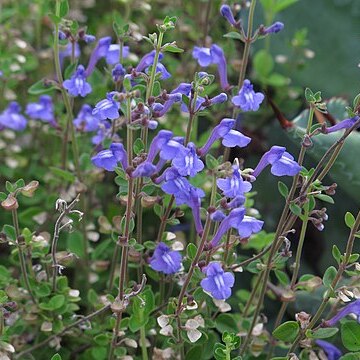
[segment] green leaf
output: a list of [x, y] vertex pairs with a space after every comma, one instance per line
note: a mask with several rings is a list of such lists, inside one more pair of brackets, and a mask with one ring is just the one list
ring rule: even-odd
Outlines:
[[300, 329], [299, 324], [295, 321], [289, 321], [284, 323], [279, 326], [273, 331], [273, 335], [276, 339], [281, 340], [287, 342], [293, 342], [298, 334]]
[[323, 282], [324, 286], [329, 287], [331, 286], [331, 284], [335, 277], [337, 273], [337, 271], [335, 267], [334, 266], [330, 266], [325, 272], [324, 276], [323, 277]]
[[141, 154], [140, 153], [144, 152], [145, 148], [145, 146], [142, 140], [140, 139], [142, 138], [137, 138], [134, 142], [133, 147], [134, 153], [137, 155]]
[[353, 213], [347, 212], [346, 211], [345, 218], [345, 224], [351, 229], [353, 228], [355, 221], [355, 217], [351, 214]]
[[233, 333], [233, 332], [237, 332], [238, 327], [235, 320], [233, 315], [227, 314], [221, 314], [216, 318], [215, 323], [215, 325], [217, 330], [222, 333], [226, 331]]
[[332, 255], [337, 262], [339, 264], [340, 264], [341, 258], [341, 253], [339, 249], [336, 245], [333, 245], [332, 251]]
[[327, 195], [323, 194], [319, 194], [315, 195], [316, 199], [317, 197], [318, 199], [331, 204], [334, 204], [334, 202], [333, 198]]
[[197, 252], [197, 247], [193, 243], [189, 243], [187, 247], [187, 255], [192, 261], [195, 257]]
[[48, 304], [55, 310], [60, 308], [64, 305], [65, 301], [65, 296], [63, 295], [54, 295], [50, 300]]
[[277, 0], [275, 3], [274, 8], [273, 6], [272, 10], [275, 14], [280, 12], [284, 10], [297, 2], [299, 0]]
[[293, 213], [298, 216], [301, 216], [302, 212], [301, 208], [297, 205], [293, 203], [291, 203], [289, 207], [292, 213]]
[[216, 158], [210, 154], [207, 154], [205, 158], [207, 168], [211, 170], [216, 168], [219, 164]]
[[192, 346], [190, 350], [186, 353], [185, 360], [197, 360], [201, 359], [201, 357], [203, 353], [203, 347], [200, 345], [196, 345], [198, 346]]
[[129, 324], [129, 329], [134, 333], [138, 331], [141, 327], [146, 325], [149, 319], [150, 314], [155, 307], [155, 298], [153, 293], [150, 288], [147, 288], [137, 296], [133, 298], [132, 303], [132, 313], [130, 317]]
[[360, 324], [356, 321], [347, 321], [341, 324], [341, 336], [343, 345], [349, 350], [352, 351], [360, 351]]
[[73, 183], [76, 179], [75, 174], [74, 176], [71, 172], [55, 167], [49, 167], [49, 168], [53, 174], [71, 183]]
[[62, 358], [58, 353], [56, 354], [53, 356], [52, 356], [51, 360], [62, 360]]
[[306, 332], [306, 336], [309, 338], [316, 339], [325, 339], [331, 337], [336, 334], [339, 330], [338, 328], [319, 328], [319, 329], [315, 331], [309, 330]]
[[226, 358], [226, 346], [223, 344], [219, 343], [215, 343], [214, 350], [214, 356], [216, 360], [225, 360]]
[[167, 45], [162, 48], [162, 49], [164, 52], [179, 53], [185, 52], [184, 51], [184, 50], [180, 48], [175, 45]]
[[68, 236], [66, 244], [67, 244], [67, 249], [71, 252], [75, 254], [80, 258], [83, 258], [85, 255], [84, 242], [83, 235], [80, 231], [75, 231], [71, 233]]
[[278, 184], [278, 189], [281, 195], [285, 198], [287, 198], [289, 192], [288, 188], [283, 182], [279, 181]]
[[28, 89], [28, 93], [32, 95], [40, 95], [50, 93], [56, 89], [57, 88], [53, 85], [46, 85], [44, 79], [39, 81], [34, 84]]
[[265, 78], [269, 76], [272, 71], [274, 67], [274, 62], [272, 57], [270, 53], [269, 53], [265, 50], [260, 50], [255, 54], [254, 61], [254, 67], [256, 72], [261, 78]]
[[65, 15], [66, 17], [69, 11], [69, 7], [68, 0], [62, 0], [60, 6], [60, 10], [59, 14], [61, 18], [65, 17]]
[[241, 35], [239, 34], [241, 33], [235, 32], [230, 32], [224, 35], [223, 36], [227, 38], [236, 39], [234, 40], [239, 40], [243, 41], [243, 39]]
[[360, 352], [355, 352], [351, 353], [348, 353], [340, 358], [339, 360], [360, 360]]

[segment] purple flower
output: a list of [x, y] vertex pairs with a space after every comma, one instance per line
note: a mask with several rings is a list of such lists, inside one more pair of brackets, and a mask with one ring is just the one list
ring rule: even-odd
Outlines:
[[[120, 59], [120, 45], [118, 44], [110, 44], [107, 50], [106, 57], [106, 61], [107, 63], [112, 65], [118, 63]], [[130, 51], [129, 46], [123, 46], [122, 51], [122, 56], [123, 58], [127, 58], [129, 55]]]
[[[100, 145], [103, 140], [109, 135], [110, 135], [111, 131], [110, 130], [111, 126], [110, 122], [106, 120], [101, 120], [103, 121], [99, 121], [99, 128], [96, 134], [92, 138], [92, 144], [96, 145]], [[116, 133], [113, 137], [113, 139], [117, 136]]]
[[214, 44], [213, 44], [210, 49], [211, 55], [213, 59], [213, 63], [217, 65], [220, 82], [222, 89], [227, 90], [230, 86], [227, 79], [227, 65], [225, 56], [223, 50], [218, 45]]
[[326, 354], [328, 360], [339, 360], [342, 355], [342, 351], [332, 344], [326, 341], [322, 340], [315, 340], [315, 343], [320, 347], [321, 347]]
[[275, 23], [271, 25], [268, 27], [262, 28], [260, 29], [260, 33], [261, 35], [265, 35], [275, 33], [277, 33], [284, 29], [284, 24], [281, 22], [275, 22]]
[[192, 213], [194, 218], [194, 222], [197, 233], [201, 235], [203, 231], [203, 228], [200, 216], [201, 198], [205, 195], [203, 191], [201, 189], [190, 186], [189, 197], [189, 201], [187, 202], [188, 206], [192, 209]]
[[124, 76], [126, 72], [123, 66], [119, 63], [113, 68], [112, 73], [112, 77], [114, 82], [118, 82], [120, 79], [120, 78]]
[[244, 204], [246, 199], [244, 195], [238, 195], [232, 199], [228, 204], [227, 202], [227, 208], [230, 209], [237, 208], [243, 205]]
[[264, 95], [260, 92], [255, 93], [253, 89], [253, 85], [251, 84], [249, 80], [245, 79], [243, 83], [243, 85], [238, 94], [238, 95], [233, 97], [232, 102], [235, 106], [240, 107], [242, 111], [246, 112], [249, 111], [256, 111], [259, 109], [260, 105], [264, 99]]
[[209, 99], [210, 105], [212, 105], [226, 102], [228, 98], [226, 94], [225, 93], [221, 93], [217, 95], [212, 98]]
[[106, 99], [102, 100], [96, 104], [94, 109], [92, 113], [97, 119], [102, 120], [109, 119], [113, 120], [118, 118], [119, 114], [118, 110], [120, 107], [119, 103], [113, 98], [115, 93], [116, 92], [109, 92], [111, 93], [107, 93]]
[[153, 162], [157, 154], [168, 141], [173, 137], [173, 133], [171, 131], [167, 130], [160, 130], [156, 136], [153, 139], [149, 147], [149, 148], [147, 159], [147, 161]]
[[53, 122], [54, 120], [54, 111], [52, 99], [50, 96], [46, 95], [41, 95], [38, 102], [36, 103], [29, 103], [26, 108], [26, 114], [33, 119], [39, 119], [46, 122]]
[[106, 56], [107, 54], [108, 49], [111, 42], [111, 37], [102, 37], [104, 38], [100, 38], [95, 48], [94, 48], [90, 57], [88, 65], [85, 72], [86, 77], [88, 77], [93, 71], [97, 63], [101, 58]]
[[63, 87], [69, 92], [69, 94], [75, 97], [81, 95], [79, 96], [84, 97], [88, 94], [92, 91], [91, 85], [86, 81], [85, 67], [84, 69], [83, 65], [79, 65], [74, 73], [69, 80], [65, 80], [63, 83]]
[[221, 239], [224, 234], [231, 228], [235, 228], [241, 238], [246, 238], [250, 237], [253, 233], [257, 233], [261, 230], [264, 223], [263, 221], [245, 215], [245, 208], [234, 208], [229, 214], [221, 223], [211, 242], [211, 246], [217, 246]]
[[153, 116], [157, 118], [162, 116], [169, 111], [174, 103], [182, 101], [182, 97], [180, 93], [176, 93], [174, 94], [170, 94], [168, 95], [168, 99], [163, 105], [159, 103], [154, 103], [152, 107], [153, 111]]
[[226, 215], [221, 211], [219, 210], [217, 210], [210, 215], [211, 220], [215, 222], [219, 222], [225, 219]]
[[64, 40], [68, 37], [67, 36], [63, 31], [59, 30], [58, 35], [58, 39], [60, 40]]
[[0, 114], [0, 129], [3, 125], [3, 127], [11, 129], [17, 131], [21, 131], [25, 129], [27, 124], [27, 121], [25, 117], [21, 114], [20, 115], [21, 108], [19, 104], [14, 101], [9, 103], [8, 107]]
[[285, 147], [273, 146], [270, 150], [263, 155], [255, 169], [252, 174], [256, 178], [266, 166], [270, 164], [271, 166], [271, 173], [276, 176], [293, 176], [300, 172], [301, 166], [295, 161], [293, 156], [287, 152]]
[[[65, 57], [71, 57], [72, 55], [72, 43], [69, 42], [64, 49], [59, 52], [59, 59], [61, 66], [62, 67]], [[77, 58], [80, 56], [80, 47], [77, 42], [74, 45], [74, 57]]]
[[[359, 119], [360, 118], [359, 116], [355, 116], [355, 117], [343, 120], [336, 124], [330, 127], [322, 129], [322, 132], [326, 134], [331, 133], [344, 129], [348, 129], [352, 127]], [[360, 127], [360, 123], [359, 126], [357, 127]]]
[[[192, 86], [190, 83], [182, 83], [172, 91], [171, 90], [171, 94], [179, 94], [177, 93], [184, 95], [190, 99], [190, 97]], [[195, 111], [201, 110], [204, 108], [200, 106], [204, 103], [205, 99], [202, 97], [198, 96], [196, 99]], [[181, 111], [186, 112], [188, 112], [188, 106], [183, 102], [182, 101], [181, 110]]]
[[172, 164], [178, 171], [181, 176], [188, 176], [193, 177], [204, 168], [204, 164], [196, 153], [196, 148], [194, 144], [190, 142], [185, 149], [185, 147], [180, 148], [176, 157], [173, 159]]
[[235, 279], [233, 274], [229, 272], [224, 272], [224, 271], [218, 262], [212, 262], [202, 270], [206, 273], [206, 278], [202, 280], [200, 284], [204, 291], [209, 292], [213, 298], [220, 300], [225, 300], [231, 296], [231, 289], [234, 285]]
[[84, 104], [80, 110], [77, 116], [74, 120], [73, 122], [77, 129], [87, 132], [95, 131], [98, 130], [99, 126], [99, 120], [91, 114], [93, 110], [91, 106], [87, 104]]
[[150, 177], [156, 172], [156, 168], [151, 162], [145, 161], [136, 167], [136, 169], [132, 172], [131, 176], [134, 178], [143, 177]]
[[86, 34], [83, 36], [83, 40], [88, 44], [89, 44], [95, 41], [96, 39], [96, 37], [92, 35], [88, 34]]
[[171, 274], [175, 273], [180, 270], [181, 266], [182, 257], [180, 253], [176, 251], [171, 251], [169, 247], [164, 243], [160, 242], [157, 246], [154, 252], [153, 256], [150, 261], [151, 268], [157, 271], [162, 272], [165, 274]]
[[234, 27], [238, 26], [237, 25], [237, 23], [235, 20], [231, 9], [230, 6], [226, 5], [222, 5], [220, 9], [220, 12], [223, 17], [225, 17], [228, 22]]
[[117, 167], [118, 163], [120, 162], [124, 170], [128, 167], [127, 158], [127, 153], [122, 144], [120, 143], [112, 143], [108, 149], [100, 151], [97, 155], [93, 156], [91, 160], [94, 165], [98, 167], [103, 168], [108, 171], [114, 171], [115, 167]]
[[229, 147], [236, 147], [234, 146], [245, 147], [250, 143], [251, 139], [240, 132], [236, 130], [232, 130], [236, 123], [235, 119], [225, 118], [213, 129], [207, 141], [203, 146], [203, 147], [199, 149], [199, 153], [203, 156], [209, 151], [214, 142], [223, 137], [222, 145]]
[[222, 190], [224, 195], [230, 198], [233, 198], [239, 195], [243, 195], [245, 193], [250, 191], [252, 187], [251, 183], [243, 180], [239, 167], [236, 165], [232, 165], [233, 172], [231, 176], [224, 179], [217, 179], [217, 186]]
[[[152, 51], [143, 56], [143, 57], [140, 61], [135, 69], [137, 72], [141, 72], [153, 64], [155, 57], [156, 52], [157, 51], [153, 50]], [[163, 55], [161, 52], [159, 55], [159, 61], [162, 60], [163, 56]]]
[[324, 322], [324, 325], [330, 327], [334, 326], [336, 323], [346, 316], [350, 314], [355, 314], [357, 317], [359, 324], [360, 322], [360, 299], [357, 299], [344, 307], [343, 309], [338, 312], [335, 316], [328, 320]]
[[183, 148], [184, 141], [184, 137], [173, 137], [173, 138], [163, 145], [160, 151], [160, 158], [164, 160], [171, 160], [178, 154], [179, 150]]
[[[158, 62], [156, 69], [156, 73], [161, 73], [160, 80], [165, 80], [171, 77], [171, 75], [163, 64], [159, 63]], [[149, 67], [145, 69], [146, 74], [147, 73], [149, 73]]]
[[205, 67], [206, 67], [212, 64], [213, 63], [213, 59], [209, 48], [203, 47], [199, 47], [195, 46], [192, 53], [193, 58], [197, 60], [200, 66]]

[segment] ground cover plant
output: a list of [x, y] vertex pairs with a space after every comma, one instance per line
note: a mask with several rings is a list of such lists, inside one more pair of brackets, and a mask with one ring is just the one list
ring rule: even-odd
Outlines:
[[[308, 47], [307, 29], [298, 29], [288, 43], [288, 55], [272, 54], [273, 41], [288, 29], [278, 18], [298, 0], [209, 1], [164, 3], [160, 1], [85, 2], [80, 4], [66, 0], [7, 3], [1, 8], [0, 101], [0, 241], [0, 359], [189, 359], [360, 359], [360, 269], [359, 260], [360, 214], [359, 210], [360, 169], [356, 158], [360, 138], [360, 94], [323, 99], [322, 92], [291, 80], [294, 72], [300, 72], [314, 54]], [[337, 191], [350, 195], [349, 210], [339, 214], [343, 240], [335, 239], [325, 231], [337, 219], [328, 214], [338, 207]], [[324, 242], [331, 248], [327, 267], [320, 266]]]

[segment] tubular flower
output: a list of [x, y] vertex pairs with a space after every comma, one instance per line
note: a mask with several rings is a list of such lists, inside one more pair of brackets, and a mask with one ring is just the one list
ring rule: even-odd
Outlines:
[[38, 102], [36, 103], [29, 103], [26, 108], [26, 114], [33, 119], [38, 119], [47, 122], [54, 122], [54, 109], [52, 99], [50, 96], [46, 95], [41, 95]]
[[154, 252], [153, 256], [150, 261], [151, 268], [157, 271], [162, 272], [165, 274], [173, 274], [180, 270], [182, 258], [181, 254], [177, 251], [172, 251], [164, 242], [160, 242], [157, 246]]
[[284, 29], [284, 24], [281, 22], [276, 22], [274, 23], [268, 27], [264, 27], [260, 29], [260, 34], [262, 35], [266, 35], [268, 34], [277, 33]]
[[9, 103], [8, 107], [0, 114], [0, 130], [2, 126], [3, 127], [11, 129], [17, 131], [21, 131], [25, 129], [27, 124], [27, 120], [21, 113], [20, 115], [21, 108], [19, 104], [14, 101]]
[[85, 68], [81, 65], [80, 64], [77, 68], [77, 69], [70, 79], [64, 81], [63, 85], [66, 90], [67, 90], [69, 94], [75, 97], [81, 95], [79, 96], [84, 97], [92, 91], [92, 87], [91, 86], [86, 80]]
[[[322, 130], [323, 133], [327, 134], [331, 133], [344, 129], [348, 129], [352, 127], [360, 118], [359, 116], [355, 116], [355, 117], [343, 120], [336, 124], [330, 127], [324, 127]], [[357, 127], [360, 127], [360, 123], [359, 126]]]
[[322, 340], [315, 340], [315, 343], [320, 347], [321, 347], [326, 354], [328, 360], [339, 360], [342, 355], [342, 351], [332, 344], [326, 341]]
[[224, 272], [220, 264], [216, 262], [212, 262], [202, 270], [206, 273], [206, 278], [203, 279], [200, 284], [204, 291], [210, 293], [212, 297], [218, 300], [225, 300], [231, 296], [231, 289], [234, 285], [235, 279], [233, 274], [229, 272]]
[[108, 49], [111, 43], [111, 37], [102, 37], [104, 38], [100, 38], [96, 46], [93, 50], [90, 57], [88, 65], [85, 71], [85, 73], [86, 77], [91, 76], [90, 75], [94, 70], [97, 63], [101, 58], [106, 56], [108, 51]]
[[90, 105], [86, 104], [84, 104], [80, 110], [77, 116], [74, 120], [73, 122], [76, 128], [83, 131], [88, 132], [94, 131], [98, 130], [99, 126], [99, 120], [95, 117], [92, 114], [93, 109]]
[[341, 310], [333, 317], [325, 322], [325, 326], [331, 327], [333, 326], [339, 321], [346, 316], [350, 314], [355, 314], [357, 317], [359, 324], [360, 322], [360, 299], [358, 299], [354, 301], [347, 305]]
[[267, 165], [271, 165], [271, 173], [276, 176], [293, 176], [300, 172], [301, 168], [299, 164], [295, 161], [293, 156], [287, 152], [285, 147], [273, 146], [270, 150], [263, 155], [253, 173], [251, 174], [256, 178]]
[[106, 99], [102, 100], [96, 104], [94, 109], [92, 113], [97, 119], [102, 120], [109, 119], [113, 120], [118, 118], [119, 114], [118, 110], [120, 106], [118, 102], [113, 98], [115, 92], [109, 92], [111, 93], [107, 93]]
[[193, 177], [204, 168], [204, 163], [200, 159], [196, 153], [196, 148], [194, 144], [190, 142], [186, 147], [180, 147], [177, 156], [173, 159], [172, 164], [178, 171], [181, 176], [188, 176]]
[[117, 167], [118, 163], [120, 162], [124, 170], [128, 167], [127, 158], [127, 153], [122, 144], [120, 143], [112, 143], [108, 149], [100, 151], [99, 153], [94, 156], [91, 160], [94, 165], [98, 167], [103, 168], [108, 171], [114, 171], [115, 167]]
[[203, 147], [199, 149], [199, 154], [204, 155], [209, 151], [214, 142], [223, 137], [222, 143], [224, 146], [231, 147], [239, 146], [240, 147], [245, 147], [250, 143], [251, 139], [240, 132], [236, 130], [232, 130], [236, 123], [235, 119], [225, 118], [213, 129], [207, 141], [203, 146]]
[[218, 45], [214, 44], [213, 44], [210, 49], [211, 54], [213, 59], [213, 63], [217, 65], [218, 73], [219, 75], [221, 88], [225, 90], [229, 88], [230, 86], [228, 82], [227, 75], [227, 65], [225, 56], [223, 50]]
[[[120, 59], [120, 45], [118, 44], [110, 44], [107, 50], [106, 55], [106, 60], [107, 64], [113, 65], [118, 63]], [[122, 51], [122, 56], [123, 58], [127, 58], [129, 55], [130, 51], [129, 46], [123, 46]]]
[[231, 9], [230, 6], [225, 4], [221, 6], [220, 11], [221, 15], [234, 27], [238, 26], [237, 25], [237, 23], [235, 20]]
[[231, 176], [224, 179], [217, 179], [217, 186], [222, 190], [224, 195], [230, 198], [234, 198], [239, 195], [243, 195], [245, 193], [250, 191], [252, 187], [251, 183], [243, 180], [239, 167], [236, 165], [232, 165], [233, 172]]
[[238, 95], [233, 97], [232, 102], [236, 107], [240, 107], [242, 111], [246, 112], [249, 111], [256, 111], [259, 109], [260, 105], [264, 99], [264, 95], [260, 92], [256, 92], [253, 90], [253, 86], [249, 80], [245, 79], [241, 88], [239, 91]]

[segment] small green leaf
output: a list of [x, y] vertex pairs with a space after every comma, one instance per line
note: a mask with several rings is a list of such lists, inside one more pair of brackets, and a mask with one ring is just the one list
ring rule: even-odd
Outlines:
[[53, 356], [52, 356], [51, 360], [62, 360], [62, 358], [58, 353], [56, 354]]
[[143, 152], [144, 152], [145, 148], [145, 146], [143, 142], [140, 138], [137, 138], [134, 142], [133, 146], [134, 152], [137, 156], [138, 155]]
[[63, 295], [56, 295], [52, 297], [49, 302], [49, 306], [51, 306], [51, 308], [55, 310], [60, 308], [64, 305], [65, 301], [65, 296]]
[[46, 85], [44, 79], [39, 81], [34, 84], [28, 89], [28, 93], [32, 95], [40, 95], [49, 93], [56, 89], [57, 88], [53, 85]]
[[347, 212], [346, 211], [345, 218], [345, 224], [351, 229], [353, 228], [355, 221], [355, 217], [351, 214], [353, 213]]
[[306, 332], [306, 336], [309, 338], [316, 339], [325, 339], [331, 337], [336, 334], [339, 330], [338, 328], [319, 328], [319, 329], [315, 331], [309, 330]]
[[281, 195], [285, 198], [287, 198], [289, 191], [287, 185], [280, 181], [278, 183], [278, 189]]
[[301, 216], [302, 212], [301, 208], [297, 205], [293, 203], [289, 206], [291, 212], [298, 216]]
[[287, 342], [293, 342], [298, 334], [300, 329], [299, 324], [295, 321], [289, 321], [284, 323], [279, 326], [273, 331], [273, 335], [276, 339], [281, 340]]
[[61, 18], [66, 17], [69, 11], [69, 7], [68, 0], [62, 0], [60, 6], [60, 12], [59, 14]]
[[177, 53], [181, 53], [185, 51], [184, 50], [180, 48], [175, 45], [172, 45], [171, 44], [163, 46], [162, 50], [165, 52]]
[[238, 331], [237, 329], [238, 327], [233, 315], [223, 313], [218, 316], [215, 321], [215, 325], [217, 330], [222, 333], [226, 331], [233, 333]]
[[332, 251], [332, 255], [337, 262], [339, 264], [341, 260], [341, 253], [339, 249], [336, 245], [333, 245]]
[[224, 35], [223, 36], [227, 38], [236, 39], [234, 40], [239, 40], [243, 41], [243, 39], [241, 35], [239, 34], [241, 33], [235, 32], [230, 32]]
[[360, 326], [358, 322], [354, 321], [347, 321], [341, 324], [341, 336], [343, 345], [349, 350], [352, 351], [360, 351]]
[[207, 168], [211, 170], [216, 168], [219, 164], [216, 158], [210, 154], [207, 154], [205, 158]]
[[339, 360], [360, 360], [360, 352], [351, 352], [353, 353], [348, 353], [340, 358]]
[[323, 194], [319, 194], [314, 196], [317, 198], [318, 198], [318, 199], [331, 204], [334, 204], [334, 202], [333, 198], [327, 195]]
[[189, 243], [187, 247], [187, 255], [192, 261], [195, 257], [197, 252], [197, 247], [193, 243]]
[[335, 267], [334, 266], [330, 266], [325, 272], [324, 276], [323, 277], [323, 282], [324, 286], [329, 287], [331, 286], [331, 284], [335, 277], [337, 273], [337, 271]]

